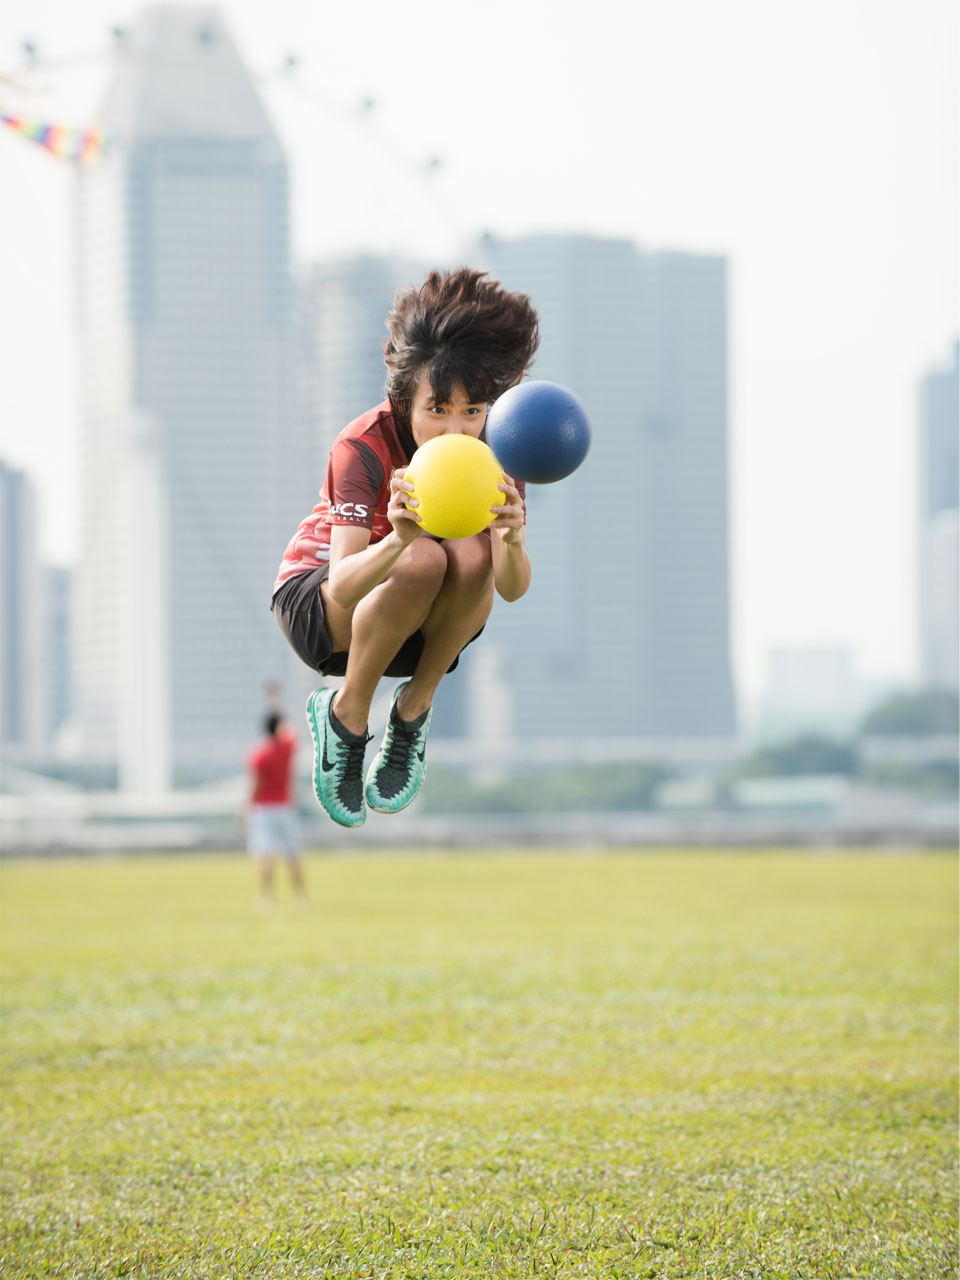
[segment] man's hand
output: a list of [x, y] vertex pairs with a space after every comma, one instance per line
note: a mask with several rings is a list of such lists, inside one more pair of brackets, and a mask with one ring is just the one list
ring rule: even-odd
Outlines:
[[492, 506], [491, 510], [496, 516], [489, 527], [498, 535], [503, 543], [510, 545], [521, 541], [521, 533], [524, 523], [524, 513], [522, 500], [513, 479], [504, 473], [503, 480], [497, 487], [504, 493], [504, 504]]
[[410, 497], [414, 490], [414, 485], [405, 479], [406, 468], [398, 468], [391, 474], [390, 487], [391, 493], [387, 511], [387, 516], [397, 536], [404, 546], [409, 546], [422, 531], [422, 520], [415, 508], [419, 505], [418, 500]]

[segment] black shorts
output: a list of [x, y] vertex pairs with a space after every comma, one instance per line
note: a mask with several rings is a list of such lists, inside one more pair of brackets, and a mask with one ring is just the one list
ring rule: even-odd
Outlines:
[[[320, 587], [329, 575], [329, 563], [297, 575], [282, 584], [273, 596], [271, 607], [280, 628], [292, 648], [305, 664], [325, 676], [341, 676], [346, 673], [347, 651], [333, 651], [332, 643], [326, 628], [323, 602]], [[384, 672], [386, 677], [408, 677], [414, 674], [424, 647], [424, 636], [418, 629], [405, 641]], [[459, 663], [459, 654], [447, 671], [453, 671]], [[472, 643], [482, 632], [482, 628], [467, 643]]]

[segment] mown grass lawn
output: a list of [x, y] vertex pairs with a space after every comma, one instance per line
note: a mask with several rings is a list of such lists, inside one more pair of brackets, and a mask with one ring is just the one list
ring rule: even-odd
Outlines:
[[312, 906], [254, 913], [252, 868], [242, 856], [4, 864], [3, 873], [3, 1264], [5, 1277], [374, 1277], [710, 1277], [931, 1279], [957, 1274], [956, 862], [950, 855], [693, 853], [379, 856], [308, 861]]

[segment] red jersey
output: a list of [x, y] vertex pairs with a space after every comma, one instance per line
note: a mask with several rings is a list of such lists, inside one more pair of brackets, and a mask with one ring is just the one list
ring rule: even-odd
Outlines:
[[296, 743], [294, 735], [288, 732], [281, 736], [267, 738], [250, 751], [247, 758], [247, 768], [256, 780], [251, 798], [253, 803], [263, 805], [288, 805], [294, 803], [291, 784], [292, 764]]
[[[286, 549], [274, 587], [274, 593], [289, 579], [329, 561], [331, 530], [334, 525], [346, 525], [370, 529], [372, 544], [382, 540], [392, 529], [387, 513], [390, 497], [390, 479], [394, 470], [407, 466], [416, 448], [412, 435], [397, 425], [390, 402], [385, 401], [349, 424], [336, 439], [329, 454], [325, 482], [320, 494], [320, 501], [301, 523]], [[521, 482], [517, 486], [522, 499], [526, 490]]]
[[301, 523], [286, 549], [274, 587], [274, 592], [291, 577], [315, 568], [329, 560], [331, 527], [346, 524], [371, 530], [371, 542], [381, 541], [392, 529], [386, 514], [390, 496], [390, 478], [394, 470], [407, 465], [415, 448], [411, 436], [404, 446], [388, 400], [347, 425], [335, 441], [329, 455], [325, 481], [318, 504]]

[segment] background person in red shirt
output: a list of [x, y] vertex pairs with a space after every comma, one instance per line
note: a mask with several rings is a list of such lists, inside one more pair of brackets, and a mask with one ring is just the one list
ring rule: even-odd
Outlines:
[[266, 909], [273, 904], [273, 867], [275, 858], [282, 854], [288, 865], [295, 894], [303, 902], [306, 898], [306, 889], [299, 857], [299, 831], [294, 782], [295, 734], [279, 712], [270, 712], [264, 722], [266, 736], [250, 750], [246, 762], [250, 783], [245, 810], [248, 851], [259, 863], [259, 905]]

